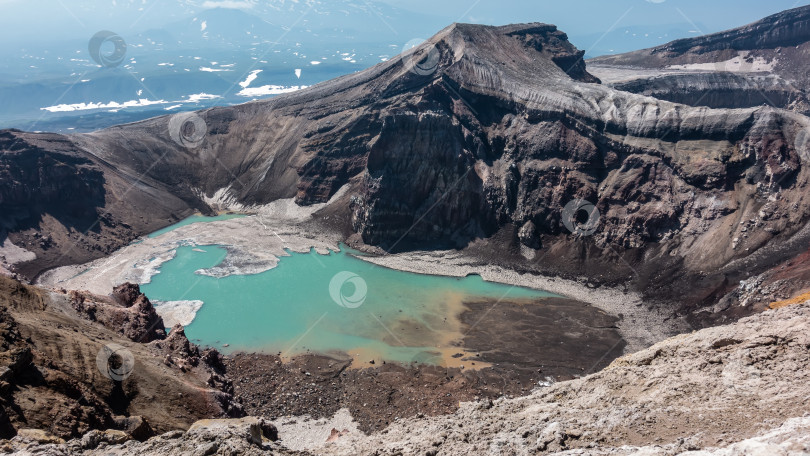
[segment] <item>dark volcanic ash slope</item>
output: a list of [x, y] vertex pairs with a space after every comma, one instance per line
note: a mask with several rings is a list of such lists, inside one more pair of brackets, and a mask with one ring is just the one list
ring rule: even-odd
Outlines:
[[733, 108], [769, 105], [808, 114], [810, 110], [808, 99], [810, 62], [810, 5], [785, 11], [740, 28], [705, 36], [677, 40], [657, 47], [618, 55], [599, 57], [588, 61], [589, 68], [614, 88], [686, 104], [722, 108]]
[[[2, 206], [25, 204], [12, 188], [34, 189], [12, 177], [14, 157], [42, 150], [49, 156], [75, 156], [87, 162], [83, 167], [104, 177], [104, 185], [81, 178], [105, 199], [88, 207], [109, 217], [87, 236], [78, 235], [86, 256], [98, 255], [195, 208], [210, 211], [203, 198], [226, 194], [231, 202], [251, 205], [294, 196], [298, 205], [325, 202], [346, 184], [349, 191], [323, 211], [352, 239], [387, 249], [447, 245], [466, 246], [472, 239], [491, 239], [472, 244], [482, 254], [527, 270], [586, 277], [594, 281], [632, 281], [635, 287], [693, 305], [714, 303], [740, 281], [807, 250], [806, 237], [800, 232], [808, 218], [807, 117], [772, 108], [717, 110], [675, 104], [604, 87], [586, 71], [580, 52], [552, 25], [536, 24], [496, 27], [454, 24], [430, 39], [431, 46], [360, 72], [274, 99], [199, 112], [205, 135], [197, 137], [188, 122], [184, 135], [197, 147], [183, 147], [171, 137], [172, 117], [162, 117], [82, 135], [58, 136], [5, 131], [4, 136], [17, 143], [0, 156]], [[39, 258], [21, 266], [29, 274], [76, 259], [63, 257], [73, 239], [58, 239], [41, 248], [21, 227], [37, 227], [35, 216], [8, 228], [13, 243], [36, 252]], [[574, 236], [563, 227], [563, 207], [577, 197], [593, 202], [601, 215], [593, 236]], [[520, 248], [537, 250], [531, 262], [516, 254]], [[412, 63], [424, 60], [414, 72]]]
[[16, 266], [19, 273], [31, 277], [45, 268], [59, 265], [84, 262], [106, 255], [144, 233], [161, 228], [175, 220], [192, 214], [195, 209], [210, 210], [196, 199], [179, 197], [163, 183], [155, 182], [150, 178], [105, 161], [76, 146], [74, 138], [53, 134], [34, 134], [9, 130], [0, 132], [0, 244], [8, 237], [18, 246], [37, 253], [36, 260]]

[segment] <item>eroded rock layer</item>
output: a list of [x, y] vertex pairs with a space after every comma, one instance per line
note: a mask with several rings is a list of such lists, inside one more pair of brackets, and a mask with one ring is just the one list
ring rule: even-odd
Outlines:
[[608, 84], [617, 89], [690, 105], [720, 108], [738, 108], [768, 105], [806, 114], [810, 113], [810, 105], [808, 101], [810, 58], [810, 8], [806, 6], [785, 11], [740, 28], [704, 36], [681, 39], [656, 47], [618, 55], [598, 57], [589, 61], [589, 67]]
[[[70, 137], [5, 131], [3, 161], [41, 149], [48, 153], [79, 157], [105, 181], [79, 179], [104, 198], [89, 205], [101, 220], [86, 233], [61, 224], [48, 210], [6, 227], [14, 244], [38, 255], [17, 267], [30, 275], [49, 267], [101, 255], [139, 235], [197, 209], [209, 213], [217, 206], [244, 207], [292, 197], [301, 205], [326, 202], [342, 188], [348, 189], [322, 212], [356, 245], [372, 245], [388, 251], [439, 246], [462, 246], [499, 234], [498, 246], [489, 250], [492, 261], [544, 273], [586, 277], [597, 283], [624, 282], [661, 298], [677, 297], [687, 310], [712, 304], [742, 281], [808, 249], [803, 229], [810, 207], [805, 197], [808, 178], [808, 118], [774, 108], [711, 109], [681, 105], [616, 90], [599, 84], [586, 70], [579, 51], [552, 25], [532, 24], [497, 27], [455, 24], [440, 32], [421, 48], [363, 71], [273, 99], [198, 112], [198, 119], [177, 127], [175, 117], [163, 117]], [[565, 212], [566, 206], [581, 198], [598, 211], [585, 231], [565, 226], [584, 211]], [[11, 176], [0, 181], [1, 194], [26, 195], [26, 182]], [[43, 245], [35, 238], [43, 231], [60, 233]]]
[[75, 309], [75, 294], [49, 292], [0, 276], [0, 438], [12, 438], [22, 429], [40, 429], [58, 438], [68, 439], [81, 436], [92, 430], [114, 429], [131, 438], [145, 439], [155, 434], [187, 427], [196, 420], [208, 417], [241, 416], [241, 406], [233, 401], [233, 386], [226, 378], [219, 353], [212, 349], [201, 351], [186, 339], [181, 326], [175, 327], [167, 339], [160, 317], [153, 318], [154, 311], [145, 296], [137, 292], [137, 286], [125, 285], [132, 293], [127, 297], [118, 292], [113, 298], [82, 294], [82, 307]]

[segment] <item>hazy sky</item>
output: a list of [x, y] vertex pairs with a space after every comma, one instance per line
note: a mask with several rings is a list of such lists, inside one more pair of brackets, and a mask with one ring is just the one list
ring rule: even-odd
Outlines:
[[[5, 46], [20, 46], [32, 41], [43, 42], [83, 37], [100, 29], [113, 29], [120, 33], [159, 27], [210, 6], [246, 6], [255, 10], [258, 3], [286, 9], [312, 1], [319, 1], [325, 5], [350, 3], [362, 5], [377, 1], [423, 14], [438, 17], [441, 23], [466, 22], [497, 24], [538, 21], [556, 24], [570, 35], [588, 41], [611, 29], [631, 27], [665, 27], [677, 24], [679, 29], [693, 29], [694, 34], [714, 32], [745, 24], [782, 10], [810, 4], [810, 0], [553, 0], [0, 0], [0, 38]], [[393, 24], [402, 35], [408, 35], [410, 26], [418, 30], [418, 24]], [[574, 42], [581, 48], [587, 49], [592, 43]]]
[[779, 11], [809, 4], [810, 1], [784, 0], [563, 0], [483, 0], [479, 2], [467, 0], [380, 0], [401, 8], [437, 14], [458, 20], [498, 24], [538, 21], [557, 24], [563, 30], [573, 33], [585, 33], [606, 30], [613, 26], [664, 25], [689, 21], [701, 24], [707, 34], [752, 22]]

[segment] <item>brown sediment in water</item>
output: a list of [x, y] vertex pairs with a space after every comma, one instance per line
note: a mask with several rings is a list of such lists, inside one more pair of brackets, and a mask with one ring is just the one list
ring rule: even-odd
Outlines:
[[435, 358], [427, 360], [444, 364], [447, 359], [452, 365], [381, 363], [373, 352], [362, 349], [352, 350], [350, 354], [309, 354], [294, 356], [284, 362], [276, 355], [237, 353], [226, 357], [228, 376], [237, 379], [235, 393], [248, 414], [276, 417], [308, 414], [314, 418], [329, 417], [342, 408], [348, 409], [363, 431], [380, 430], [398, 417], [410, 417], [418, 414], [435, 415], [454, 413], [461, 402], [482, 398], [495, 398], [506, 395], [517, 396], [527, 394], [541, 382], [566, 380], [601, 369], [622, 353], [624, 342], [616, 328], [617, 319], [585, 303], [563, 298], [546, 298], [534, 300], [472, 300], [447, 304], [459, 311], [456, 331], [441, 332], [445, 341], [460, 336], [460, 345], [435, 348]]
[[[349, 358], [352, 362], [349, 368], [358, 369], [373, 367], [385, 363], [416, 364], [429, 364], [447, 367], [478, 369], [487, 367], [491, 365], [481, 360], [478, 354], [466, 349], [463, 344], [465, 326], [460, 317], [469, 310], [464, 301], [471, 298], [468, 294], [454, 291], [445, 291], [436, 297], [437, 305], [428, 307], [433, 311], [426, 311], [417, 320], [404, 315], [392, 322], [385, 322], [375, 316], [379, 324], [374, 333], [366, 336], [371, 340], [384, 342], [394, 350], [401, 348], [417, 348], [412, 359], [399, 360], [378, 343], [354, 347], [346, 351], [337, 351], [320, 354], [340, 359]], [[280, 356], [282, 363], [288, 363], [297, 356], [312, 353], [303, 341], [298, 348], [283, 352]], [[272, 349], [263, 351], [270, 354], [278, 351]]]
[[[425, 315], [418, 321], [405, 317], [387, 325], [382, 322], [374, 339], [382, 341], [392, 347], [406, 347], [423, 348], [412, 359], [400, 361], [399, 365], [425, 364], [448, 368], [479, 370], [498, 366], [498, 370], [512, 370], [543, 373], [543, 377], [568, 378], [600, 369], [622, 354], [626, 344], [617, 330], [618, 319], [586, 303], [561, 297], [534, 299], [493, 299], [473, 298], [463, 293], [449, 292], [442, 294], [442, 303], [435, 314]], [[391, 355], [378, 345], [372, 346], [357, 346], [345, 352], [320, 353], [334, 358], [351, 360], [348, 369], [364, 369], [394, 362]], [[303, 348], [285, 354], [280, 360], [289, 364], [295, 357], [314, 353]]]
[[[460, 292], [446, 291], [438, 298], [441, 302], [436, 313], [423, 315], [423, 321], [418, 322], [408, 318], [399, 319], [388, 328], [381, 323], [380, 339], [391, 346], [416, 347], [428, 347], [417, 355], [410, 361], [419, 364], [431, 364], [444, 367], [476, 369], [490, 367], [490, 364], [477, 359], [477, 354], [466, 349], [463, 344], [465, 326], [460, 317], [469, 310], [465, 304], [468, 295]], [[353, 358], [352, 368], [361, 368], [372, 367], [384, 359], [385, 354], [368, 347], [358, 347], [349, 351], [349, 355]], [[374, 360], [374, 364], [369, 363]]]
[[623, 353], [626, 343], [617, 329], [619, 319], [586, 303], [560, 297], [552, 297], [528, 302], [524, 300], [504, 300], [500, 301], [482, 300], [464, 302], [468, 310], [460, 316], [465, 328], [463, 344], [469, 350], [479, 353], [482, 361], [491, 363], [499, 369], [513, 369], [530, 372], [535, 371], [554, 378], [578, 376], [601, 369]]

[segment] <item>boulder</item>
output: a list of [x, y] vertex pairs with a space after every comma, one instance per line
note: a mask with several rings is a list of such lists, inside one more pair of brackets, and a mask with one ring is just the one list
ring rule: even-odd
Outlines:
[[240, 437], [255, 445], [262, 445], [265, 439], [270, 440], [270, 436], [265, 436], [263, 427], [267, 427], [265, 423], [262, 419], [254, 417], [245, 417], [236, 419], [208, 419], [196, 421], [187, 431], [187, 436], [193, 438], [199, 438], [203, 440], [221, 439], [225, 439], [233, 437]]
[[19, 429], [15, 438], [17, 440], [35, 442], [41, 444], [61, 444], [65, 443], [65, 440], [52, 434], [46, 430], [36, 429]]
[[141, 441], [143, 441], [155, 435], [154, 431], [146, 420], [140, 416], [131, 416], [127, 417], [123, 416], [115, 416], [114, 420], [118, 429], [125, 432], [134, 439]]
[[122, 430], [92, 430], [84, 435], [81, 439], [81, 447], [87, 450], [94, 449], [103, 443], [114, 445], [121, 444], [131, 439], [130, 435]]

